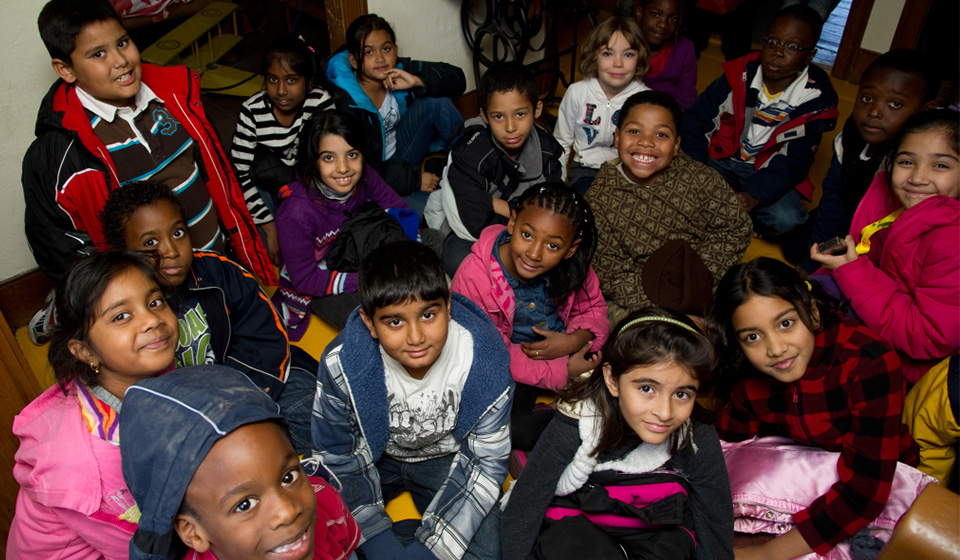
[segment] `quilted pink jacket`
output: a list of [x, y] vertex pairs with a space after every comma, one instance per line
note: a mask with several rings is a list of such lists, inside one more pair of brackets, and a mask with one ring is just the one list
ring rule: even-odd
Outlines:
[[15, 513], [8, 538], [6, 556], [7, 560], [68, 558], [77, 560], [124, 559], [128, 557], [129, 541], [136, 529], [136, 524], [121, 517], [126, 512], [136, 513], [135, 504], [123, 480], [119, 447], [92, 435], [82, 421], [76, 384], [69, 383], [66, 396], [57, 385], [50, 387], [32, 402], [14, 419], [13, 431], [20, 439], [13, 474], [20, 486]]
[[[960, 212], [960, 201], [944, 196], [935, 196], [920, 202], [906, 211], [895, 220], [883, 245], [878, 268], [869, 258], [863, 257], [835, 269], [833, 274], [838, 286], [851, 303], [852, 308], [867, 327], [875, 331], [900, 354], [905, 378], [914, 383], [931, 367], [944, 358], [960, 352]], [[862, 228], [902, 207], [890, 191], [887, 171], [879, 171], [854, 214], [850, 233], [859, 243]]]
[[[492, 253], [497, 238], [506, 228], [502, 225], [492, 225], [485, 228], [473, 246], [471, 254], [463, 261], [453, 279], [451, 289], [464, 295], [485, 310], [502, 335], [510, 351], [512, 376], [516, 382], [554, 390], [562, 389], [567, 383], [567, 358], [563, 357], [552, 360], [532, 360], [524, 354], [519, 344], [511, 343], [510, 339], [513, 329], [514, 311], [516, 302], [513, 290], [508, 284], [502, 268]], [[582, 288], [572, 293], [558, 310], [558, 314], [569, 333], [583, 328], [595, 335], [590, 352], [599, 351], [608, 336], [609, 326], [606, 303], [601, 293], [598, 279], [591, 266]]]

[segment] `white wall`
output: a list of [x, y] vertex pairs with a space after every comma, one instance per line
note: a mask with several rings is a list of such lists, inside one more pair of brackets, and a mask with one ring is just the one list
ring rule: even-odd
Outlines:
[[375, 13], [388, 21], [396, 32], [400, 55], [421, 60], [447, 62], [463, 69], [467, 79], [467, 91], [474, 89], [475, 83], [472, 67], [472, 55], [463, 36], [460, 25], [460, 0], [367, 0], [368, 12]]
[[0, 107], [0, 177], [4, 178], [0, 186], [0, 281], [37, 267], [24, 236], [23, 220], [24, 205], [20, 179], [22, 157], [33, 138], [34, 125], [40, 101], [56, 77], [50, 65], [50, 59], [43, 46], [37, 30], [36, 19], [45, 2], [37, 0], [3, 0], [0, 4], [0, 21], [4, 27], [0, 37]]
[[889, 50], [906, 0], [875, 0], [861, 43], [861, 48], [878, 53], [883, 53]]

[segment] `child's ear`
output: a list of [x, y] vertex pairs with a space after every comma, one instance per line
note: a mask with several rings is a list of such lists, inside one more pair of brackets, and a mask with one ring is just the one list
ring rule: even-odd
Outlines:
[[816, 53], [818, 52], [818, 49], [814, 48], [807, 54], [805, 61], [805, 66], [808, 66], [812, 63]]
[[57, 75], [67, 83], [73, 83], [76, 81], [76, 77], [69, 62], [63, 60], [55, 57], [51, 62], [53, 68]]
[[619, 128], [615, 128], [614, 135], [614, 147], [615, 149], [619, 149], [620, 136], [620, 132]]
[[542, 101], [538, 100], [535, 107], [535, 112], [534, 117], [535, 119], [540, 117], [543, 107], [543, 105]]
[[202, 554], [210, 549], [210, 542], [207, 534], [196, 518], [188, 514], [178, 514], [174, 522], [174, 528], [182, 541], [190, 548]]
[[351, 54], [348, 54], [348, 59], [351, 66], [355, 71], [358, 67], [358, 64], [355, 56]]
[[926, 111], [931, 110], [937, 108], [938, 104], [936, 100], [931, 100], [927, 102], [921, 107], [920, 111]]
[[567, 252], [564, 256], [564, 259], [569, 259], [575, 255], [581, 242], [582, 238], [577, 238], [572, 242], [570, 247]]
[[489, 125], [489, 121], [485, 111], [482, 107], [479, 110], [481, 118], [485, 124]]
[[507, 227], [507, 231], [509, 235], [513, 236], [513, 232], [516, 225], [517, 212], [515, 209], [511, 209], [510, 213], [510, 217], [508, 221]]
[[76, 339], [71, 339], [68, 343], [68, 349], [77, 359], [86, 364], [94, 364], [99, 365], [100, 359], [89, 345], [89, 344]]
[[363, 309], [359, 309], [359, 314], [363, 322], [368, 329], [371, 335], [374, 339], [378, 339], [378, 337], [371, 318], [367, 316]]
[[619, 398], [619, 387], [617, 381], [613, 379], [611, 365], [607, 363], [602, 366], [602, 368], [605, 384], [608, 390], [614, 398]]

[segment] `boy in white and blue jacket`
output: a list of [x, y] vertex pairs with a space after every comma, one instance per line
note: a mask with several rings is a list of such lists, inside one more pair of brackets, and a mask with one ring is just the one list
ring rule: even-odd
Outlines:
[[[487, 314], [463, 296], [450, 293], [440, 260], [430, 249], [418, 243], [402, 241], [384, 246], [371, 253], [361, 266], [358, 279], [361, 307], [351, 315], [344, 330], [327, 346], [320, 363], [312, 429], [315, 457], [331, 474], [362, 531], [361, 549], [368, 559], [416, 558], [452, 560], [462, 558], [499, 559], [500, 490], [507, 474], [507, 460], [510, 449], [509, 420], [513, 389], [507, 349]], [[423, 519], [392, 523], [383, 505], [407, 489]]]

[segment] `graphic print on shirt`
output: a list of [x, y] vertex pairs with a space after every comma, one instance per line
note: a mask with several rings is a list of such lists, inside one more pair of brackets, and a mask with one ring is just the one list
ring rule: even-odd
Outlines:
[[179, 332], [179, 341], [175, 359], [176, 367], [179, 368], [197, 365], [214, 364], [215, 360], [214, 350], [211, 344], [211, 337], [209, 323], [200, 305], [198, 304], [194, 307], [189, 309], [178, 318]]
[[442, 455], [450, 451], [446, 436], [450, 435], [456, 423], [460, 394], [448, 388], [442, 398], [433, 390], [419, 391], [411, 400], [397, 399], [392, 392], [388, 395], [390, 427], [390, 438], [386, 450], [389, 455], [401, 459], [405, 457], [430, 457]]
[[[600, 133], [600, 131], [598, 127], [603, 119], [599, 116], [595, 116], [597, 105], [592, 103], [585, 103], [585, 114], [582, 128], [590, 146]], [[618, 123], [620, 110], [619, 109], [613, 114], [612, 123], [615, 128]], [[611, 142], [610, 147], [613, 147], [613, 142]]]

